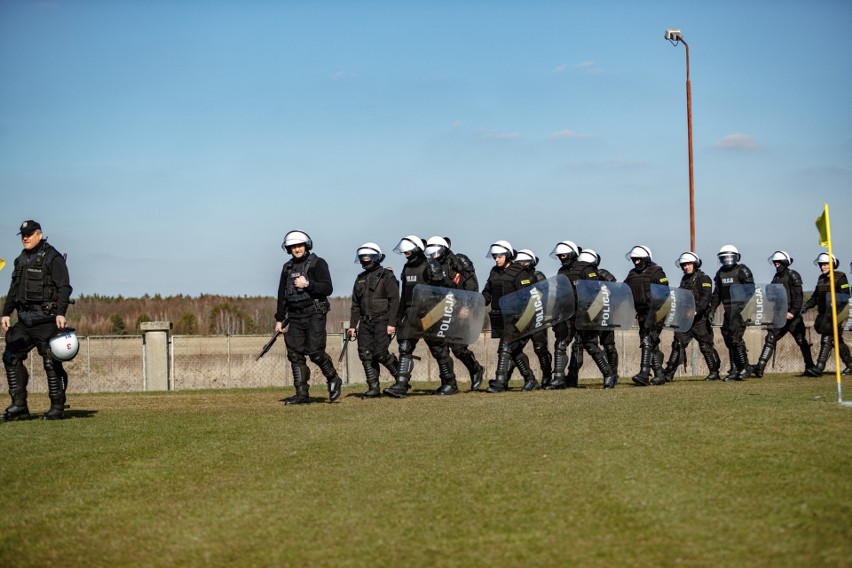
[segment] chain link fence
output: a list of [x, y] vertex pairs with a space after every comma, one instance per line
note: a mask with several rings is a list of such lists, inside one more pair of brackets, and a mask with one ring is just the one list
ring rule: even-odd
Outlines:
[[[292, 376], [282, 337], [260, 361], [254, 360], [269, 337], [232, 335], [220, 336], [175, 335], [170, 337], [170, 383], [174, 390], [292, 386]], [[80, 352], [74, 360], [65, 364], [69, 377], [68, 393], [99, 392], [132, 392], [145, 390], [142, 335], [127, 336], [80, 336]], [[328, 334], [327, 350], [345, 383], [365, 383], [363, 370], [357, 351], [357, 342], [351, 342], [344, 357], [339, 359], [343, 344], [343, 333]], [[618, 376], [629, 377], [638, 372], [640, 351], [638, 332], [634, 330], [616, 331], [616, 343], [619, 353]], [[804, 369], [802, 355], [789, 334], [779, 341], [774, 357], [766, 369], [766, 373], [801, 373]], [[438, 368], [424, 341], [419, 341], [416, 348], [412, 381], [438, 381]], [[493, 378], [498, 341], [484, 332], [470, 348], [485, 369], [485, 379]], [[679, 368], [676, 377], [702, 376], [709, 372], [694, 340], [687, 350], [687, 364]], [[41, 359], [33, 349], [26, 362], [30, 375], [29, 392], [46, 392], [47, 386]], [[765, 331], [750, 327], [745, 334], [751, 363], [755, 363], [762, 348]], [[579, 377], [591, 383], [602, 377], [587, 355]], [[716, 347], [721, 357], [724, 372], [730, 362], [718, 326], [714, 331]], [[808, 325], [807, 332], [814, 359], [818, 353], [820, 336]], [[660, 345], [667, 360], [673, 338], [672, 332], [664, 331]], [[463, 384], [469, 380], [468, 370], [455, 359], [456, 378]], [[312, 385], [322, 385], [325, 381], [318, 368], [309, 362]], [[530, 341], [526, 348], [534, 372], [540, 378], [540, 369]], [[392, 379], [382, 366], [380, 379], [384, 383]], [[834, 372], [833, 354], [826, 367], [826, 372]], [[8, 390], [4, 373], [0, 378], [3, 390]], [[0, 348], [5, 349], [5, 338], [0, 338]], [[552, 351], [553, 335], [550, 330], [549, 345]], [[392, 342], [391, 351], [396, 352], [396, 343]], [[521, 380], [516, 372], [512, 380]]]

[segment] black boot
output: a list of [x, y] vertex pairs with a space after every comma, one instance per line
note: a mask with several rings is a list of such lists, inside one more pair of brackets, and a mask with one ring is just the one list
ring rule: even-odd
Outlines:
[[508, 375], [511, 364], [511, 355], [506, 347], [502, 343], [498, 349], [498, 355], [497, 366], [495, 372], [495, 378], [489, 381], [489, 386], [485, 391], [489, 393], [498, 393], [503, 392], [508, 389]]
[[310, 371], [306, 364], [293, 364], [291, 368], [292, 369], [294, 386], [296, 391], [294, 395], [285, 399], [284, 403], [287, 405], [310, 403], [308, 382], [310, 377]]
[[822, 375], [833, 347], [833, 338], [828, 335], [823, 335], [821, 339], [820, 350], [815, 365], [805, 371], [805, 376], [814, 377], [818, 377]]
[[806, 376], [805, 372], [811, 368], [813, 368], [815, 365], [811, 352], [811, 345], [805, 340], [807, 339], [802, 338], [802, 342], [798, 344], [801, 351], [805, 368], [804, 372], [798, 376]]
[[615, 345], [606, 345], [604, 348], [606, 356], [614, 375], [618, 377], [619, 354]]
[[484, 379], [484, 368], [480, 365], [472, 351], [468, 349], [457, 356], [468, 371], [471, 381], [470, 391], [474, 391], [479, 389]]
[[543, 350], [536, 352], [542, 374], [541, 387], [546, 388], [552, 380], [552, 356], [548, 351], [543, 349]]
[[775, 348], [775, 344], [767, 338], [761, 351], [757, 364], [753, 366], [752, 370], [755, 377], [762, 378], [766, 367], [773, 354]]
[[568, 387], [565, 375], [565, 369], [568, 363], [567, 344], [566, 340], [558, 340], [554, 346], [552, 378], [548, 385], [544, 388], [547, 390], [559, 390]]
[[703, 379], [706, 381], [711, 381], [720, 380], [720, 376], [719, 372], [721, 365], [720, 357], [714, 346], [711, 344], [700, 344], [699, 347], [709, 371], [708, 375]]
[[666, 382], [671, 382], [676, 372], [679, 365], [684, 357], [684, 349], [679, 341], [674, 341], [672, 345], [672, 351], [663, 371], [663, 377], [656, 377], [650, 384], [657, 385], [663, 384]]
[[576, 338], [572, 345], [572, 351], [566, 376], [566, 388], [579, 388], [579, 371], [583, 363], [583, 349], [578, 337]]
[[410, 387], [409, 384], [413, 367], [413, 358], [411, 354], [401, 354], [399, 359], [398, 372], [396, 376], [394, 385], [388, 387], [383, 390], [384, 394], [396, 398], [405, 398]]
[[527, 355], [521, 352], [514, 360], [515, 364], [525, 381], [522, 390], [527, 391], [539, 390], [539, 385], [529, 364], [529, 359]]
[[66, 399], [65, 390], [65, 385], [63, 379], [64, 372], [60, 363], [53, 361], [49, 356], [44, 358], [44, 367], [47, 378], [49, 399], [51, 403], [50, 409], [43, 416], [43, 420], [58, 420], [63, 418]]
[[381, 395], [379, 376], [379, 372], [377, 368], [373, 366], [372, 361], [363, 361], [363, 366], [368, 390], [359, 396], [363, 399], [379, 398]]
[[610, 389], [614, 388], [617, 382], [617, 378], [606, 356], [601, 349], [593, 350], [589, 353], [601, 373], [603, 377], [604, 389]]
[[852, 355], [850, 354], [850, 350], [847, 344], [844, 342], [842, 337], [840, 337], [840, 344], [839, 351], [841, 359], [844, 363], [845, 367], [841, 373], [843, 375], [848, 375], [852, 374]]
[[748, 362], [748, 357], [746, 347], [744, 343], [736, 345], [734, 352], [737, 369], [739, 369], [737, 375], [732, 379], [735, 381], [741, 381], [752, 376], [752, 368]]
[[455, 378], [453, 361], [450, 357], [448, 349], [447, 352], [446, 357], [439, 361], [438, 362], [440, 380], [442, 385], [434, 394], [445, 396], [452, 395], [458, 392], [456, 377]]
[[730, 347], [728, 348], [729, 356], [729, 361], [730, 367], [724, 379], [726, 381], [735, 379], [739, 372], [736, 363], [736, 356], [734, 352], [734, 348]]
[[5, 368], [9, 390], [11, 398], [11, 403], [0, 416], [0, 421], [11, 421], [24, 419], [28, 419], [30, 416], [27, 404], [27, 395], [28, 373], [22, 361], [19, 361], [5, 363]]
[[639, 386], [648, 386], [650, 383], [650, 375], [652, 360], [654, 356], [654, 350], [651, 344], [643, 338], [641, 346], [640, 365], [640, 371], [632, 377], [632, 381]]
[[319, 356], [312, 359], [319, 367], [327, 383], [327, 388], [329, 395], [329, 401], [334, 402], [340, 397], [342, 390], [342, 380], [339, 376], [334, 366], [332, 358], [322, 351]]

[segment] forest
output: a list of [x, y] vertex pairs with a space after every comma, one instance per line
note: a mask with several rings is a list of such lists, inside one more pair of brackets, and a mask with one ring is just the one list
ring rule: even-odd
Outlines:
[[[140, 323], [151, 321], [169, 321], [174, 324], [173, 333], [180, 335], [236, 335], [269, 334], [275, 327], [276, 298], [272, 297], [233, 297], [213, 295], [202, 295], [194, 297], [189, 295], [163, 296], [157, 295], [152, 296], [146, 295], [136, 298], [116, 297], [96, 295], [82, 295], [75, 298], [67, 313], [68, 320], [80, 336], [109, 335], [138, 335]], [[349, 321], [350, 298], [330, 298], [331, 308], [327, 322], [328, 332], [340, 332], [341, 321]]]

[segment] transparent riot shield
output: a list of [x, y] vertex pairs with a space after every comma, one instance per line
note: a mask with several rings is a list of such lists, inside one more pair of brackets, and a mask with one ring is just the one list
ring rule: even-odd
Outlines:
[[577, 315], [575, 321], [576, 328], [580, 330], [606, 330], [618, 328], [628, 329], [632, 327], [635, 319], [634, 303], [632, 293], [628, 285], [622, 282], [611, 282], [587, 280], [579, 280], [576, 287], [577, 293]]
[[[837, 303], [836, 307], [837, 311], [837, 321], [843, 331], [852, 331], [852, 312], [850, 302], [850, 294], [840, 293], [834, 295]], [[826, 301], [830, 303], [830, 292], [827, 295]]]
[[510, 342], [551, 327], [560, 322], [568, 320], [574, 314], [574, 293], [570, 280], [565, 276], [560, 274], [501, 297], [499, 301], [499, 306], [504, 321], [503, 338]]
[[671, 329], [677, 332], [686, 332], [691, 328], [695, 315], [695, 303], [693, 294], [689, 289], [673, 288], [657, 284], [651, 284], [651, 310], [649, 315], [658, 324], [662, 324], [664, 328]]
[[779, 328], [785, 326], [788, 307], [788, 300], [785, 288], [780, 284], [756, 284], [735, 284], [730, 286], [730, 295], [733, 317], [740, 318], [743, 324], [747, 326], [759, 326], [773, 328]]
[[412, 305], [409, 310], [407, 320], [408, 330], [413, 336], [450, 343], [470, 345], [478, 340], [482, 329], [485, 315], [484, 297], [479, 292], [454, 289], [417, 284], [413, 292]]

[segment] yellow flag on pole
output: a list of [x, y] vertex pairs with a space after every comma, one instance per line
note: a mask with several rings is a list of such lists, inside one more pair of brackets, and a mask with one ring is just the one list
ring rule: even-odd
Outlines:
[[816, 226], [819, 232], [820, 238], [820, 245], [823, 247], [829, 247], [828, 211], [827, 205], [825, 205], [824, 211], [816, 220]]
[[0, 258], [0, 270], [1, 270], [5, 267], [6, 263], [4, 259]]

